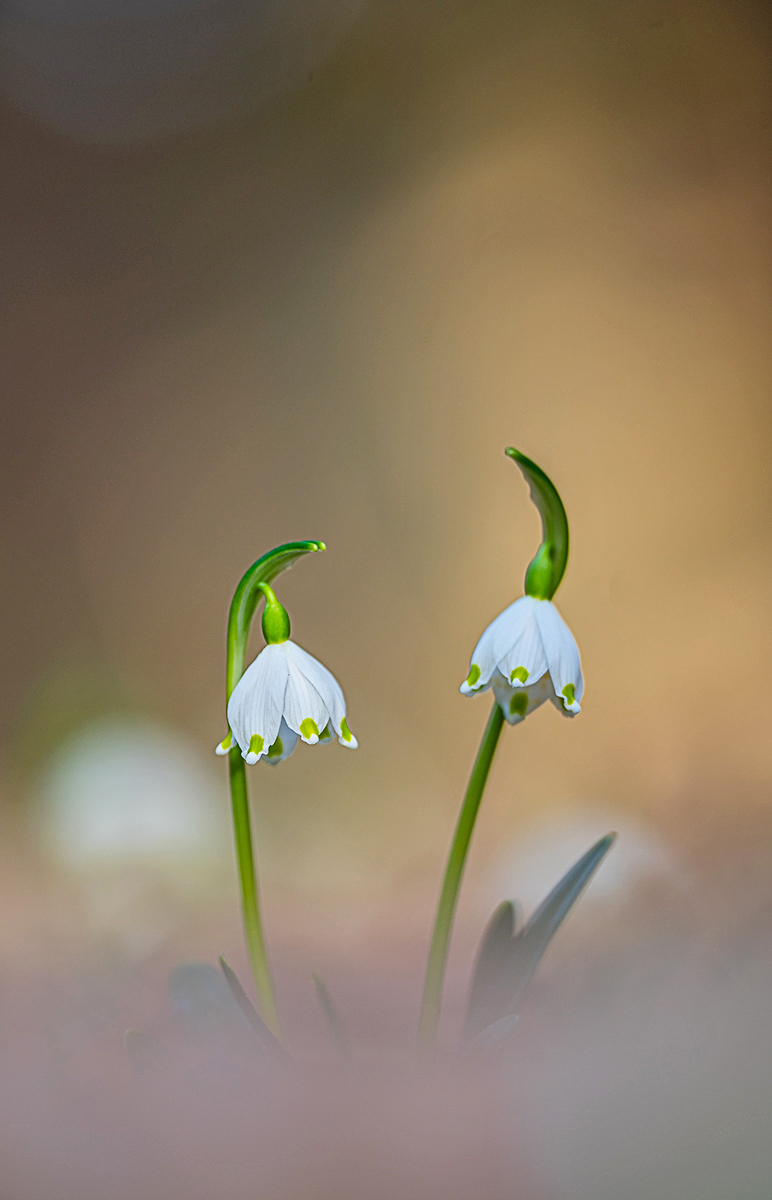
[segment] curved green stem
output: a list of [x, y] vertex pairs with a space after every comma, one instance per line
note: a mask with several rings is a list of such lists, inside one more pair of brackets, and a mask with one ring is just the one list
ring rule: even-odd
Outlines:
[[243, 673], [250, 627], [258, 602], [262, 596], [261, 584], [269, 584], [283, 571], [292, 567], [297, 559], [305, 554], [325, 550], [324, 542], [307, 541], [286, 544], [278, 547], [264, 555], [253, 564], [241, 579], [234, 594], [229, 613], [227, 638], [226, 705], [235, 686]]
[[[266, 1024], [281, 1042], [282, 1036], [271, 973], [262, 926], [256, 864], [253, 850], [245, 763], [238, 746], [234, 745], [228, 756], [235, 840], [241, 892], [243, 919], [252, 972], [260, 1010]], [[227, 637], [226, 688], [226, 706], [235, 687], [244, 671], [250, 627], [259, 601], [264, 595], [264, 587], [303, 555], [325, 549], [324, 543], [307, 541], [282, 545], [263, 556], [247, 571], [236, 588], [229, 613]]]
[[477, 755], [467, 788], [451, 846], [438, 906], [429, 954], [420, 1014], [418, 1039], [421, 1048], [430, 1053], [434, 1048], [438, 1030], [442, 992], [452, 925], [461, 881], [473, 829], [490, 768], [504, 721], [504, 715], [498, 703], [494, 703]]
[[541, 516], [543, 540], [526, 573], [525, 586], [526, 594], [544, 599], [551, 599], [560, 584], [566, 568], [569, 546], [569, 532], [566, 512], [557, 489], [545, 472], [534, 462], [515, 448], [509, 447], [504, 451], [519, 467], [529, 486], [531, 497]]

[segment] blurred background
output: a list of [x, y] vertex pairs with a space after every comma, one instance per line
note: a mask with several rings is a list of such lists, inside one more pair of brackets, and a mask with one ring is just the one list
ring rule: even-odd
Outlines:
[[[772, 748], [768, 712], [772, 579], [770, 162], [772, 147], [772, 20], [763, 3], [678, 0], [477, 0], [7, 0], [0, 11], [0, 223], [3, 407], [2, 761], [0, 768], [0, 1056], [6, 1081], [3, 1200], [173, 1195], [375, 1197], [768, 1200], [772, 1187], [767, 1115], [772, 1101]], [[557, 600], [582, 649], [586, 686], [581, 717], [566, 722], [549, 706], [503, 737], [472, 848], [451, 956], [444, 1040], [455, 1044], [476, 940], [496, 903], [514, 896], [528, 913], [577, 856], [612, 827], [621, 837], [541, 967], [502, 1067], [416, 1083], [409, 1057], [440, 870], [489, 704], [458, 695], [478, 634], [516, 596], [539, 537], [538, 516], [504, 447], [512, 443], [541, 464], [559, 486], [571, 521], [571, 557]], [[211, 751], [224, 732], [224, 634], [230, 596], [245, 568], [274, 544], [308, 537], [329, 546], [279, 581], [296, 639], [340, 678], [359, 751], [302, 747], [277, 770], [249, 770], [267, 927], [290, 1041], [319, 1072], [330, 1054], [310, 975], [325, 976], [371, 1074], [258, 1093], [270, 1110], [257, 1193], [249, 1127], [201, 1143], [213, 1112], [183, 1107], [192, 1094], [242, 1118], [253, 1082], [223, 1083], [226, 1057], [190, 1024], [212, 977], [169, 973], [226, 954], [245, 977], [224, 765]], [[131, 1026], [148, 1042], [127, 1057], [122, 1035]], [[137, 1071], [162, 1046], [171, 1069]]]

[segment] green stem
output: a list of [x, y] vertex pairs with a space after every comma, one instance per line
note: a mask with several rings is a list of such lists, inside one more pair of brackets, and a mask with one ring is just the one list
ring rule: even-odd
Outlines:
[[266, 1024], [278, 1039], [283, 1042], [282, 1034], [260, 915], [259, 890], [252, 842], [245, 762], [237, 746], [228, 756], [235, 840], [240, 882], [244, 928], [254, 982], [261, 1014]]
[[419, 1022], [419, 1045], [427, 1052], [433, 1051], [438, 1031], [442, 993], [451, 931], [461, 881], [472, 833], [492, 761], [503, 725], [504, 717], [500, 704], [494, 703], [477, 755], [467, 788], [451, 846], [438, 906], [429, 954]]

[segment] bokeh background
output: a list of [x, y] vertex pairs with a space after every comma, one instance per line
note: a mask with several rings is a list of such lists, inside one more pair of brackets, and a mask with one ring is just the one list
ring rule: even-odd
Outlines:
[[[177, 0], [11, 0], [0, 13], [0, 215], [3, 409], [2, 776], [0, 839], [4, 1200], [124, 1195], [374, 1197], [768, 1200], [772, 1185], [767, 1117], [772, 1099], [772, 756], [767, 697], [770, 679], [772, 286], [770, 270], [771, 24], [766, 5], [745, 0], [552, 0], [548, 3], [456, 0]], [[454, 1045], [476, 940], [493, 906], [508, 895], [531, 909], [579, 853], [612, 827], [621, 838], [543, 964], [501, 1068], [416, 1080], [409, 1055], [439, 874], [489, 702], [457, 694], [479, 632], [519, 591], [540, 527], [506, 444], [533, 456], [559, 485], [571, 520], [571, 558], [557, 601], [582, 648], [586, 685], [582, 716], [570, 722], [545, 709], [503, 738], [473, 844], [450, 965], [444, 1045]], [[244, 974], [224, 764], [211, 753], [223, 733], [224, 630], [230, 596], [245, 567], [275, 543], [318, 537], [329, 547], [280, 580], [295, 639], [339, 676], [360, 750], [300, 748], [281, 768], [250, 771], [267, 924], [288, 1031], [297, 1052], [319, 1072], [330, 1052], [310, 977], [319, 970], [338, 999], [366, 1074], [275, 1092], [226, 1074], [242, 1050], [223, 1052], [179, 1017], [197, 1002], [167, 983], [175, 967], [226, 953]], [[138, 1028], [168, 1066], [141, 1072], [122, 1046], [125, 1028]], [[259, 1186], [245, 1108], [262, 1113]]]

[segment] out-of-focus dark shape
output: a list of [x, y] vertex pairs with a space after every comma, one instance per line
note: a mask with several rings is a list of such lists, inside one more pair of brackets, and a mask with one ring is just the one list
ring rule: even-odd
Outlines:
[[220, 965], [227, 984], [240, 1009], [252, 1030], [256, 1033], [263, 1049], [268, 1051], [274, 1059], [284, 1065], [288, 1065], [291, 1061], [291, 1056], [267, 1026], [247, 995], [238, 977], [222, 955], [220, 958]]
[[18, 107], [47, 125], [78, 139], [117, 142], [151, 139], [214, 126], [226, 119], [272, 101], [307, 78], [338, 42], [365, 0], [94, 0], [12, 0], [0, 24], [0, 87]]
[[496, 910], [490, 920], [481, 941], [471, 987], [464, 1036], [468, 1037], [473, 1021], [481, 1031], [494, 1022], [508, 1009], [511, 999], [511, 969], [512, 947], [517, 921], [517, 914], [513, 901], [504, 901]]
[[[504, 902], [495, 913], [484, 935], [473, 980], [466, 1020], [462, 1036], [465, 1041], [474, 1040], [503, 1019], [513, 1015], [518, 1002], [534, 975], [536, 969], [550, 942], [614, 842], [617, 834], [612, 833], [599, 840], [563, 877], [520, 931], [515, 934], [515, 910], [513, 904]], [[498, 1028], [493, 1038], [494, 1044], [511, 1032], [512, 1027]]]
[[214, 967], [209, 964], [197, 962], [179, 964], [172, 970], [169, 980], [169, 996], [172, 1010], [187, 1031], [195, 1036], [204, 1038], [230, 1033], [234, 1030], [244, 1028], [242, 1016], [231, 989], [222, 974]]
[[473, 1043], [474, 1047], [485, 1052], [493, 1051], [502, 1045], [514, 1031], [519, 1019], [519, 1014], [510, 1013], [497, 1019], [475, 1036]]
[[339, 1058], [343, 1061], [349, 1061], [351, 1053], [348, 1037], [327, 985], [321, 977], [314, 973], [313, 980], [317, 996], [338, 1053]]

